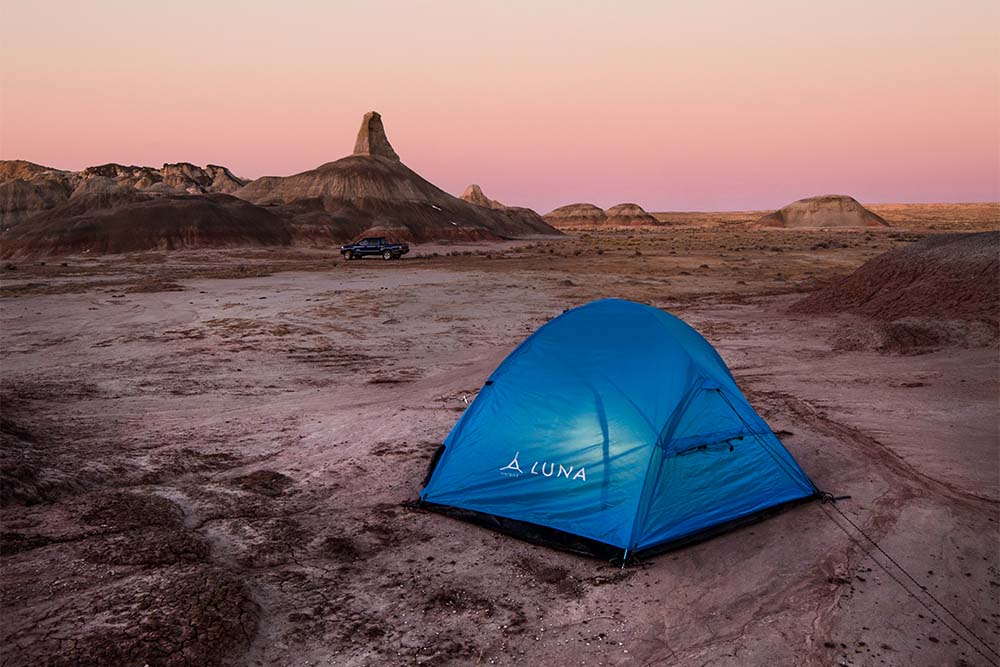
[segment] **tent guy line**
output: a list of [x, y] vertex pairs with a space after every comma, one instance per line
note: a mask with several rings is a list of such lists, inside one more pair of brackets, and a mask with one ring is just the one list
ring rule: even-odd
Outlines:
[[869, 556], [870, 559], [874, 562], [910, 596], [914, 599], [957, 637], [961, 639], [992, 665], [996, 666], [1000, 665], [994, 658], [984, 652], [966, 636], [959, 632], [929, 605], [908, 587], [884, 564], [875, 557], [873, 552], [855, 537], [826, 510], [825, 505], [829, 505], [880, 553], [915, 585], [967, 632], [995, 656], [1000, 657], [1000, 653], [993, 649], [988, 642], [975, 632], [930, 591], [926, 585], [922, 584], [892, 556], [837, 506], [837, 501], [847, 497], [837, 497], [824, 493], [821, 499], [821, 507], [829, 519]]

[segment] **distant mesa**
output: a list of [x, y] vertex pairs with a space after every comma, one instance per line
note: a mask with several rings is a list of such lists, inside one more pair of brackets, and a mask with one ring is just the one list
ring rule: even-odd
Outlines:
[[0, 161], [0, 227], [7, 227], [21, 222], [42, 211], [51, 209], [66, 201], [75, 193], [90, 193], [122, 187], [157, 194], [184, 194], [231, 193], [249, 182], [235, 176], [225, 167], [210, 165], [203, 168], [187, 163], [165, 164], [160, 168], [108, 164], [90, 167], [77, 172], [60, 170], [21, 160]]
[[0, 183], [17, 179], [29, 181], [37, 177], [53, 174], [61, 174], [65, 173], [58, 170], [33, 163], [23, 160], [5, 160], [0, 162]]
[[498, 201], [488, 198], [478, 184], [470, 184], [463, 193], [460, 198], [475, 205], [490, 209], [499, 210], [506, 210], [508, 207]]
[[569, 226], [600, 225], [604, 224], [608, 218], [604, 210], [592, 204], [586, 203], [576, 203], [563, 206], [555, 209], [544, 216], [545, 220], [557, 228]]
[[416, 242], [452, 239], [487, 240], [561, 234], [530, 209], [498, 205], [485, 207], [447, 194], [405, 166], [391, 146], [378, 112], [369, 112], [363, 118], [352, 155], [290, 177], [264, 177], [251, 182], [218, 165], [198, 166], [187, 162], [169, 163], [159, 168], [108, 163], [72, 173], [20, 160], [0, 161], [0, 256], [7, 257], [88, 252], [113, 253], [158, 249], [301, 244], [328, 246], [370, 231]]
[[75, 175], [82, 180], [93, 178], [111, 178], [120, 185], [142, 190], [152, 190], [165, 193], [182, 194], [231, 193], [245, 185], [249, 181], [236, 177], [225, 167], [210, 164], [203, 168], [189, 163], [166, 163], [159, 169], [149, 167], [120, 165], [113, 163], [87, 168]]
[[592, 204], [586, 203], [577, 203], [560, 207], [550, 212], [544, 216], [547, 222], [558, 228], [569, 227], [604, 226], [611, 227], [657, 225], [663, 224], [637, 204], [633, 203], [624, 203], [613, 206], [606, 211]]
[[96, 175], [78, 181], [70, 196], [82, 195], [93, 193], [103, 193], [121, 189], [134, 190], [136, 189], [122, 184], [116, 179], [109, 176]]
[[607, 224], [613, 226], [633, 226], [656, 225], [661, 224], [655, 217], [648, 213], [639, 205], [632, 203], [623, 203], [611, 207], [606, 211], [607, 219]]
[[173, 164], [164, 164], [160, 171], [160, 175], [164, 184], [179, 190], [183, 190], [191, 194], [201, 194], [210, 192], [230, 194], [241, 188], [248, 182], [233, 175], [226, 167], [208, 164], [204, 169], [189, 163], [182, 162]]
[[759, 228], [784, 228], [795, 229], [818, 228], [847, 228], [888, 227], [889, 225], [882, 217], [867, 209], [853, 198], [845, 195], [825, 195], [798, 200], [759, 219], [752, 226]]
[[560, 234], [532, 210], [520, 208], [489, 208], [452, 196], [426, 180], [403, 164], [389, 142], [380, 116], [375, 111], [364, 115], [353, 154], [302, 173], [287, 177], [263, 177], [238, 190], [234, 195], [261, 206], [281, 208], [298, 242], [320, 244], [349, 239], [372, 229], [389, 230], [399, 239], [420, 242], [435, 240], [486, 240]]
[[273, 245], [290, 243], [290, 233], [282, 220], [269, 212], [225, 194], [247, 184], [223, 166], [209, 165], [203, 168], [189, 163], [164, 164], [161, 168], [122, 165], [113, 163], [89, 167], [77, 172], [53, 169], [24, 161], [0, 161], [0, 195], [1, 255], [6, 258], [80, 253], [118, 253], [156, 249]]

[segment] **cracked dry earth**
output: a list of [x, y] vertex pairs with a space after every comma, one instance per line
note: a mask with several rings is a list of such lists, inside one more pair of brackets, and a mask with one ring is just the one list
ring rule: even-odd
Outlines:
[[[166, 291], [132, 291], [116, 286], [6, 297], [2, 303], [3, 374], [2, 665], [688, 665], [986, 665], [1000, 661], [998, 530], [997, 349], [947, 348], [909, 356], [835, 349], [834, 341], [854, 320], [785, 315], [804, 283], [762, 284], [762, 273], [744, 275], [744, 292], [733, 295], [733, 276], [713, 277], [711, 250], [691, 259], [644, 257], [643, 279], [630, 279], [611, 248], [582, 270], [571, 251], [553, 256], [542, 245], [531, 262], [486, 258], [378, 263], [232, 279], [185, 278]], [[531, 545], [402, 504], [417, 496], [431, 454], [492, 369], [521, 338], [563, 310], [602, 295], [648, 300], [685, 318], [717, 346], [750, 399], [819, 487], [847, 498], [833, 506], [814, 503], [625, 570]], [[819, 254], [793, 251], [748, 264], [763, 272], [851, 268], [866, 257], [836, 248]], [[851, 526], [859, 526], [918, 581], [911, 581]]]

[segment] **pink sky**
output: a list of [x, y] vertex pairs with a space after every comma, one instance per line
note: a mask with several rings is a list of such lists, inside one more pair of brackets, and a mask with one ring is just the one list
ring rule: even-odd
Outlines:
[[650, 210], [724, 210], [772, 208], [805, 196], [845, 192], [865, 202], [1000, 200], [998, 86], [1000, 82], [1000, 2], [902, 1], [818, 3], [787, 1], [689, 3], [687, 7], [665, 2], [456, 2], [147, 2], [4, 2], [0, 17], [0, 159], [20, 158], [68, 170], [109, 162], [155, 165], [175, 161], [224, 164], [245, 177], [294, 174], [350, 153], [363, 112], [381, 111], [391, 142], [407, 165], [455, 195], [475, 181], [494, 199], [545, 210], [584, 200], [602, 206], [633, 200]]

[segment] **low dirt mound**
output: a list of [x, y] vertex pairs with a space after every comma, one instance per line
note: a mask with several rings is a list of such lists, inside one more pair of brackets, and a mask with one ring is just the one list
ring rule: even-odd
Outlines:
[[280, 496], [294, 483], [291, 478], [275, 471], [267, 470], [260, 470], [230, 479], [228, 483], [243, 490], [274, 497]]
[[11, 505], [31, 505], [49, 501], [68, 490], [78, 490], [82, 488], [82, 484], [71, 466], [60, 465], [61, 463], [44, 444], [40, 443], [35, 433], [5, 415], [0, 421], [0, 507]]
[[878, 320], [889, 321], [910, 317], [920, 317], [941, 320], [970, 320], [988, 322], [996, 326], [1000, 319], [1000, 292], [997, 287], [1000, 274], [1000, 231], [983, 233], [935, 235], [909, 246], [892, 250], [867, 262], [850, 275], [810, 295], [792, 306], [791, 311], [802, 313], [830, 313], [849, 312]]
[[[68, 494], [79, 493], [90, 484], [103, 466], [102, 462], [91, 459], [81, 465], [77, 453], [66, 447], [67, 434], [54, 430], [45, 418], [45, 405], [54, 400], [64, 401], [89, 399], [98, 393], [93, 384], [81, 381], [70, 386], [43, 381], [21, 381], [5, 379], [0, 388], [0, 404], [2, 411], [0, 418], [0, 508], [34, 505], [50, 502]], [[6, 549], [5, 541], [0, 539], [0, 548]], [[75, 428], [73, 434], [78, 435], [82, 429]]]
[[272, 213], [245, 201], [224, 194], [155, 196], [123, 188], [84, 194], [72, 198], [64, 204], [43, 212], [3, 233], [0, 256], [10, 257], [89, 253], [121, 253], [156, 249], [165, 250], [187, 248], [286, 245], [292, 241], [286, 223]]
[[[76, 578], [60, 563], [51, 563], [52, 549], [30, 555], [68, 579], [75, 592], [49, 605], [51, 610], [43, 614], [18, 614], [8, 622], [7, 632], [13, 630], [20, 641], [7, 643], [6, 662], [13, 665], [92, 666], [106, 665], [219, 666], [237, 664], [255, 635], [261, 611], [237, 574], [203, 562], [184, 562], [160, 567], [129, 563], [89, 565], [102, 574], [91, 574], [89, 579]], [[24, 589], [17, 580], [24, 565], [14, 562], [12, 578], [5, 585], [22, 596]], [[147, 536], [137, 534], [131, 537], [140, 541]], [[62, 643], [52, 635], [70, 638]], [[61, 648], [71, 643], [72, 651]]]
[[870, 351], [906, 355], [916, 355], [928, 353], [947, 347], [967, 348], [984, 347], [997, 341], [998, 330], [987, 322], [954, 320], [937, 320], [921, 318], [905, 318], [889, 322], [875, 321], [863, 323], [854, 323], [841, 329], [832, 340], [833, 349], [839, 351]]
[[889, 227], [888, 223], [883, 218], [862, 206], [858, 201], [851, 197], [843, 195], [825, 195], [796, 201], [779, 210], [759, 218], [753, 226], [759, 228], [792, 228], [797, 229], [820, 228], [844, 228]]

